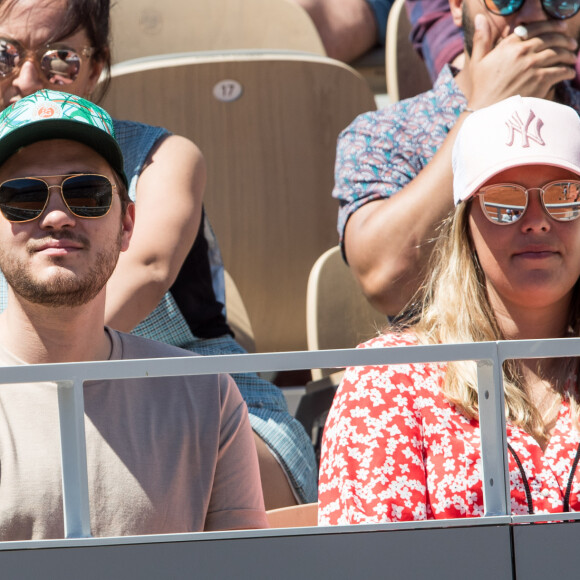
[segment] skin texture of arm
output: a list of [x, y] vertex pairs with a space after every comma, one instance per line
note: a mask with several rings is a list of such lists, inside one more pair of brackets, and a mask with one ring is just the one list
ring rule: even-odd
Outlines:
[[[432, 248], [430, 241], [437, 235], [437, 227], [452, 208], [452, 180], [451, 151], [459, 127], [466, 114], [462, 114], [437, 153], [419, 175], [390, 198], [367, 203], [352, 214], [347, 223], [344, 240], [347, 259], [364, 292], [376, 308], [388, 315], [395, 315], [403, 309], [419, 286]], [[489, 15], [477, 14], [474, 20], [475, 27], [472, 57], [467, 57], [465, 66], [455, 79], [468, 101], [468, 107], [477, 109], [516, 94], [546, 98], [553, 96], [553, 87], [562, 80], [570, 80], [574, 77], [577, 43], [565, 33], [565, 24], [551, 20], [535, 21], [533, 15], [523, 14], [528, 20], [529, 40], [523, 41], [509, 30], [518, 23], [516, 19], [509, 24], [491, 19]], [[461, 1], [451, 6], [457, 23], [461, 21]]]
[[106, 323], [116, 329], [128, 332], [151, 313], [175, 280], [186, 257], [192, 246], [199, 228], [206, 177], [205, 161], [200, 151], [191, 141], [179, 136], [169, 136], [154, 149], [147, 165], [139, 177], [136, 190], [136, 213], [134, 234], [128, 251], [122, 254], [113, 275], [107, 285], [106, 312]]
[[292, 0], [297, 4], [304, 8], [313, 21], [319, 33], [328, 56], [347, 63], [352, 61], [372, 48], [378, 40], [377, 24], [372, 10], [366, 0], [317, 0]]
[[254, 432], [254, 441], [258, 455], [258, 461], [260, 468], [260, 474], [265, 506], [265, 510], [294, 505], [298, 503], [295, 497], [287, 476], [282, 468], [265, 442]]
[[345, 231], [345, 252], [351, 269], [361, 284], [365, 295], [378, 310], [388, 315], [395, 315], [404, 307], [419, 285], [424, 267], [429, 258], [438, 225], [448, 214], [453, 207], [452, 188], [451, 154], [456, 134], [467, 114], [462, 114], [442, 146], [424, 170], [404, 188], [389, 198], [368, 203], [358, 209], [348, 220]]

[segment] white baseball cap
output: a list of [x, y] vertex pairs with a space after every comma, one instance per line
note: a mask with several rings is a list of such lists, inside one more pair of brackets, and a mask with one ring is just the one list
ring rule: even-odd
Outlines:
[[486, 181], [504, 170], [514, 167], [530, 165], [549, 165], [569, 170], [580, 175], [580, 117], [573, 108], [547, 100], [517, 95], [472, 113], [464, 122], [457, 135], [452, 154], [454, 202], [455, 206], [473, 196]]

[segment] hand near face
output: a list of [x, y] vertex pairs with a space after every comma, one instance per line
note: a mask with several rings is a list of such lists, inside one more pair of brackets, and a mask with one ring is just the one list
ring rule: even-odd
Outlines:
[[541, 98], [549, 98], [553, 88], [557, 83], [575, 78], [575, 70], [577, 43], [568, 33], [565, 22], [554, 20], [535, 21], [525, 25], [529, 36], [525, 41], [509, 30], [507, 24], [499, 35], [493, 30], [491, 22], [482, 14], [477, 14], [474, 20], [473, 51], [468, 63], [471, 86], [469, 105], [475, 109], [490, 105], [513, 95], [531, 96]]

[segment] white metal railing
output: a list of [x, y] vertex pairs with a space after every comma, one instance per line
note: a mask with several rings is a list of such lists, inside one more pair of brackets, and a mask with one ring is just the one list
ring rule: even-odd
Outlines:
[[[444, 345], [411, 346], [359, 349], [209, 356], [16, 366], [0, 368], [0, 386], [7, 384], [51, 381], [58, 383], [58, 396], [62, 458], [62, 472], [65, 533], [67, 538], [90, 538], [90, 528], [84, 420], [83, 383], [89, 380], [98, 380], [250, 372], [416, 363], [431, 363], [470, 360], [477, 362], [485, 517], [470, 520], [470, 525], [484, 525], [490, 520], [510, 516], [510, 494], [501, 367], [505, 360], [513, 359], [580, 356], [580, 338], [490, 342]], [[562, 519], [561, 515], [511, 516], [509, 521], [516, 523]], [[402, 528], [421, 527], [421, 522], [393, 524]], [[566, 515], [566, 520], [580, 519], [580, 513]]]

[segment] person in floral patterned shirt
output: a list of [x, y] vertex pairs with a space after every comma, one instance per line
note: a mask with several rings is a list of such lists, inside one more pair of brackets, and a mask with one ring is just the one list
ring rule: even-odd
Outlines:
[[[429, 279], [415, 298], [415, 313], [403, 324], [364, 344], [360, 348], [425, 344], [473, 342], [489, 340], [554, 338], [580, 335], [580, 118], [572, 108], [543, 99], [516, 96], [470, 114], [459, 131], [453, 152], [455, 210], [446, 222], [432, 259]], [[319, 486], [319, 521], [321, 525], [483, 516], [480, 443], [475, 362], [440, 364], [407, 364], [348, 368], [334, 400], [324, 431]], [[504, 366], [504, 380], [512, 514], [576, 511], [580, 508], [580, 470], [576, 469], [580, 453], [580, 395], [577, 384], [578, 362], [575, 358], [508, 361]]]
[[453, 207], [451, 153], [457, 133], [470, 110], [479, 109], [518, 94], [544, 98], [572, 106], [580, 113], [580, 91], [570, 84], [574, 78], [580, 35], [580, 2], [564, 0], [521, 0], [506, 2], [502, 0], [448, 0], [454, 23], [462, 28], [465, 40], [463, 68], [459, 71], [445, 64], [432, 90], [381, 109], [359, 115], [338, 137], [333, 195], [339, 202], [338, 221], [339, 241], [344, 257], [366, 296], [376, 309], [388, 316], [395, 316], [405, 311], [409, 300], [424, 281], [427, 264], [442, 222]]

